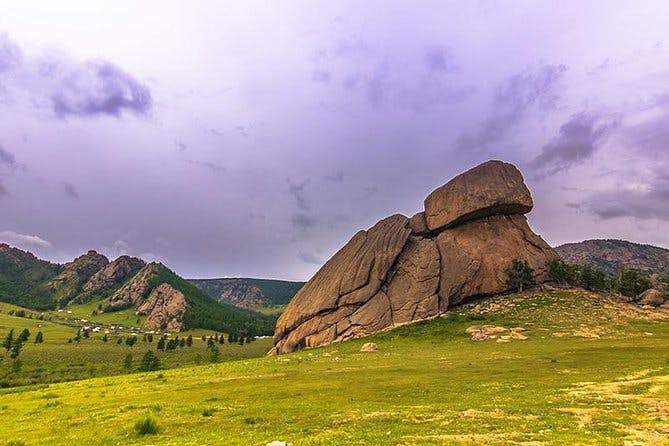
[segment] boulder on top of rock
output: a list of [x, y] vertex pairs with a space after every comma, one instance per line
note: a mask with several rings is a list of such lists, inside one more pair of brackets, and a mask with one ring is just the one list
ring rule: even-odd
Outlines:
[[438, 198], [426, 200], [433, 209], [439, 209], [432, 226], [421, 211], [410, 219], [400, 215], [394, 215], [381, 221], [367, 231], [361, 231], [330, 259], [294, 297], [278, 320], [275, 331], [275, 346], [269, 354], [280, 354], [368, 335], [396, 325], [440, 316], [452, 306], [470, 299], [511, 291], [512, 287], [507, 283], [507, 270], [515, 259], [526, 261], [534, 271], [535, 281], [540, 284], [548, 279], [546, 263], [558, 258], [555, 252], [529, 228], [524, 213], [532, 208], [532, 200], [520, 174], [514, 166], [494, 160], [465, 173], [438, 190]]
[[497, 214], [525, 214], [533, 208], [533, 201], [530, 193], [519, 170], [511, 164], [495, 160], [484, 163], [454, 178], [428, 195], [424, 202], [426, 225], [432, 231], [455, 226], [461, 223]]

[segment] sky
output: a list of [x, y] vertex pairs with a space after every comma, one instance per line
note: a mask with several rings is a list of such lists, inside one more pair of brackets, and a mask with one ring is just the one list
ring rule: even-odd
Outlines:
[[163, 262], [184, 277], [262, 277], [305, 281], [357, 231], [391, 214], [414, 215], [430, 192], [457, 174], [488, 159], [503, 159], [520, 167], [536, 203], [528, 217], [531, 227], [552, 245], [593, 238], [617, 238], [669, 247], [669, 34], [667, 1], [624, 1], [396, 1], [60, 1], [0, 0], [0, 240], [52, 261], [65, 262], [92, 248], [112, 258], [125, 254]]

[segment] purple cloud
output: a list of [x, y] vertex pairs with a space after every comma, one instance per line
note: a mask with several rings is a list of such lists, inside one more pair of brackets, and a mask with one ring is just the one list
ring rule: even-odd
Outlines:
[[139, 114], [146, 114], [152, 106], [152, 99], [150, 90], [127, 73], [108, 62], [95, 63], [88, 62], [80, 66], [75, 67], [60, 80], [60, 89], [51, 96], [54, 113], [61, 118], [72, 116], [86, 117], [102, 115], [120, 116], [122, 112], [127, 111]]
[[544, 65], [535, 70], [528, 70], [512, 75], [496, 87], [490, 113], [476, 132], [461, 134], [456, 141], [457, 148], [468, 151], [482, 149], [503, 139], [507, 133], [524, 119], [531, 107], [535, 106], [542, 110], [549, 110], [554, 108], [559, 97], [555, 92], [555, 86], [567, 69], [565, 65]]
[[618, 124], [614, 123], [597, 125], [597, 120], [594, 116], [584, 113], [579, 113], [560, 126], [559, 135], [542, 147], [541, 152], [529, 165], [534, 169], [540, 172], [539, 177], [550, 176], [567, 169], [592, 157], [609, 131]]

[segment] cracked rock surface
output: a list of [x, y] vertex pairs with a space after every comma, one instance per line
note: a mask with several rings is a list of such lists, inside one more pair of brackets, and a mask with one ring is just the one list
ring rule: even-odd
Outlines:
[[430, 194], [425, 201], [425, 210], [409, 218], [398, 214], [382, 220], [368, 230], [359, 232], [319, 270], [291, 301], [277, 323], [275, 334], [275, 346], [269, 354], [279, 354], [369, 335], [395, 325], [439, 316], [453, 306], [470, 299], [507, 292], [506, 271], [513, 259], [526, 260], [535, 271], [535, 278], [539, 284], [547, 279], [546, 263], [558, 257], [547, 243], [531, 230], [524, 215], [532, 209], [532, 198], [518, 169], [513, 165], [499, 161], [489, 161], [456, 177]]

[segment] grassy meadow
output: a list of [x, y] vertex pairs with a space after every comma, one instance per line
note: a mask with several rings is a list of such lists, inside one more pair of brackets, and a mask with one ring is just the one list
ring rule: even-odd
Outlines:
[[[107, 445], [264, 445], [273, 440], [285, 440], [297, 445], [348, 445], [523, 444], [656, 445], [669, 444], [669, 315], [666, 310], [641, 309], [581, 291], [551, 291], [499, 297], [468, 306], [442, 318], [408, 325], [368, 338], [276, 357], [267, 357], [47, 385], [30, 386], [0, 390], [0, 438], [28, 445], [81, 443]], [[473, 341], [465, 331], [469, 326], [482, 324], [524, 328], [521, 339], [502, 333], [492, 340]], [[137, 434], [134, 424], [146, 417], [157, 423], [157, 433]], [[378, 353], [359, 353], [361, 345], [369, 340], [378, 343]]]
[[[31, 333], [17, 360], [11, 359], [5, 349], [0, 349], [0, 388], [22, 385], [51, 383], [127, 373], [136, 370], [143, 355], [150, 349], [156, 353], [164, 369], [206, 363], [211, 360], [210, 350], [201, 337], [215, 335], [211, 331], [199, 330], [170, 334], [182, 337], [193, 336], [193, 345], [169, 351], [157, 351], [158, 335], [154, 335], [152, 342], [145, 341], [141, 332], [137, 335], [137, 342], [131, 347], [124, 342], [117, 344], [119, 338], [125, 339], [132, 335], [131, 329], [137, 330], [136, 317], [132, 310], [91, 316], [88, 305], [72, 306], [63, 312], [47, 312], [42, 314], [52, 320], [42, 320], [35, 318], [41, 313], [23, 309], [34, 318], [12, 316], [7, 313], [22, 309], [11, 304], [0, 303], [0, 341], [4, 340], [9, 330], [13, 327], [15, 337], [26, 327]], [[259, 339], [246, 345], [216, 343], [222, 361], [262, 356], [271, 346], [271, 339]], [[103, 327], [99, 333], [90, 333], [90, 338], [81, 338], [79, 342], [67, 342], [76, 337], [78, 330], [85, 325]], [[38, 331], [43, 332], [44, 342], [36, 345], [34, 340]], [[107, 328], [120, 325], [124, 328], [115, 332]], [[110, 332], [107, 336], [108, 342], [103, 342], [105, 327]], [[132, 356], [130, 364], [125, 363], [128, 355]], [[81, 322], [82, 318], [89, 322]]]

